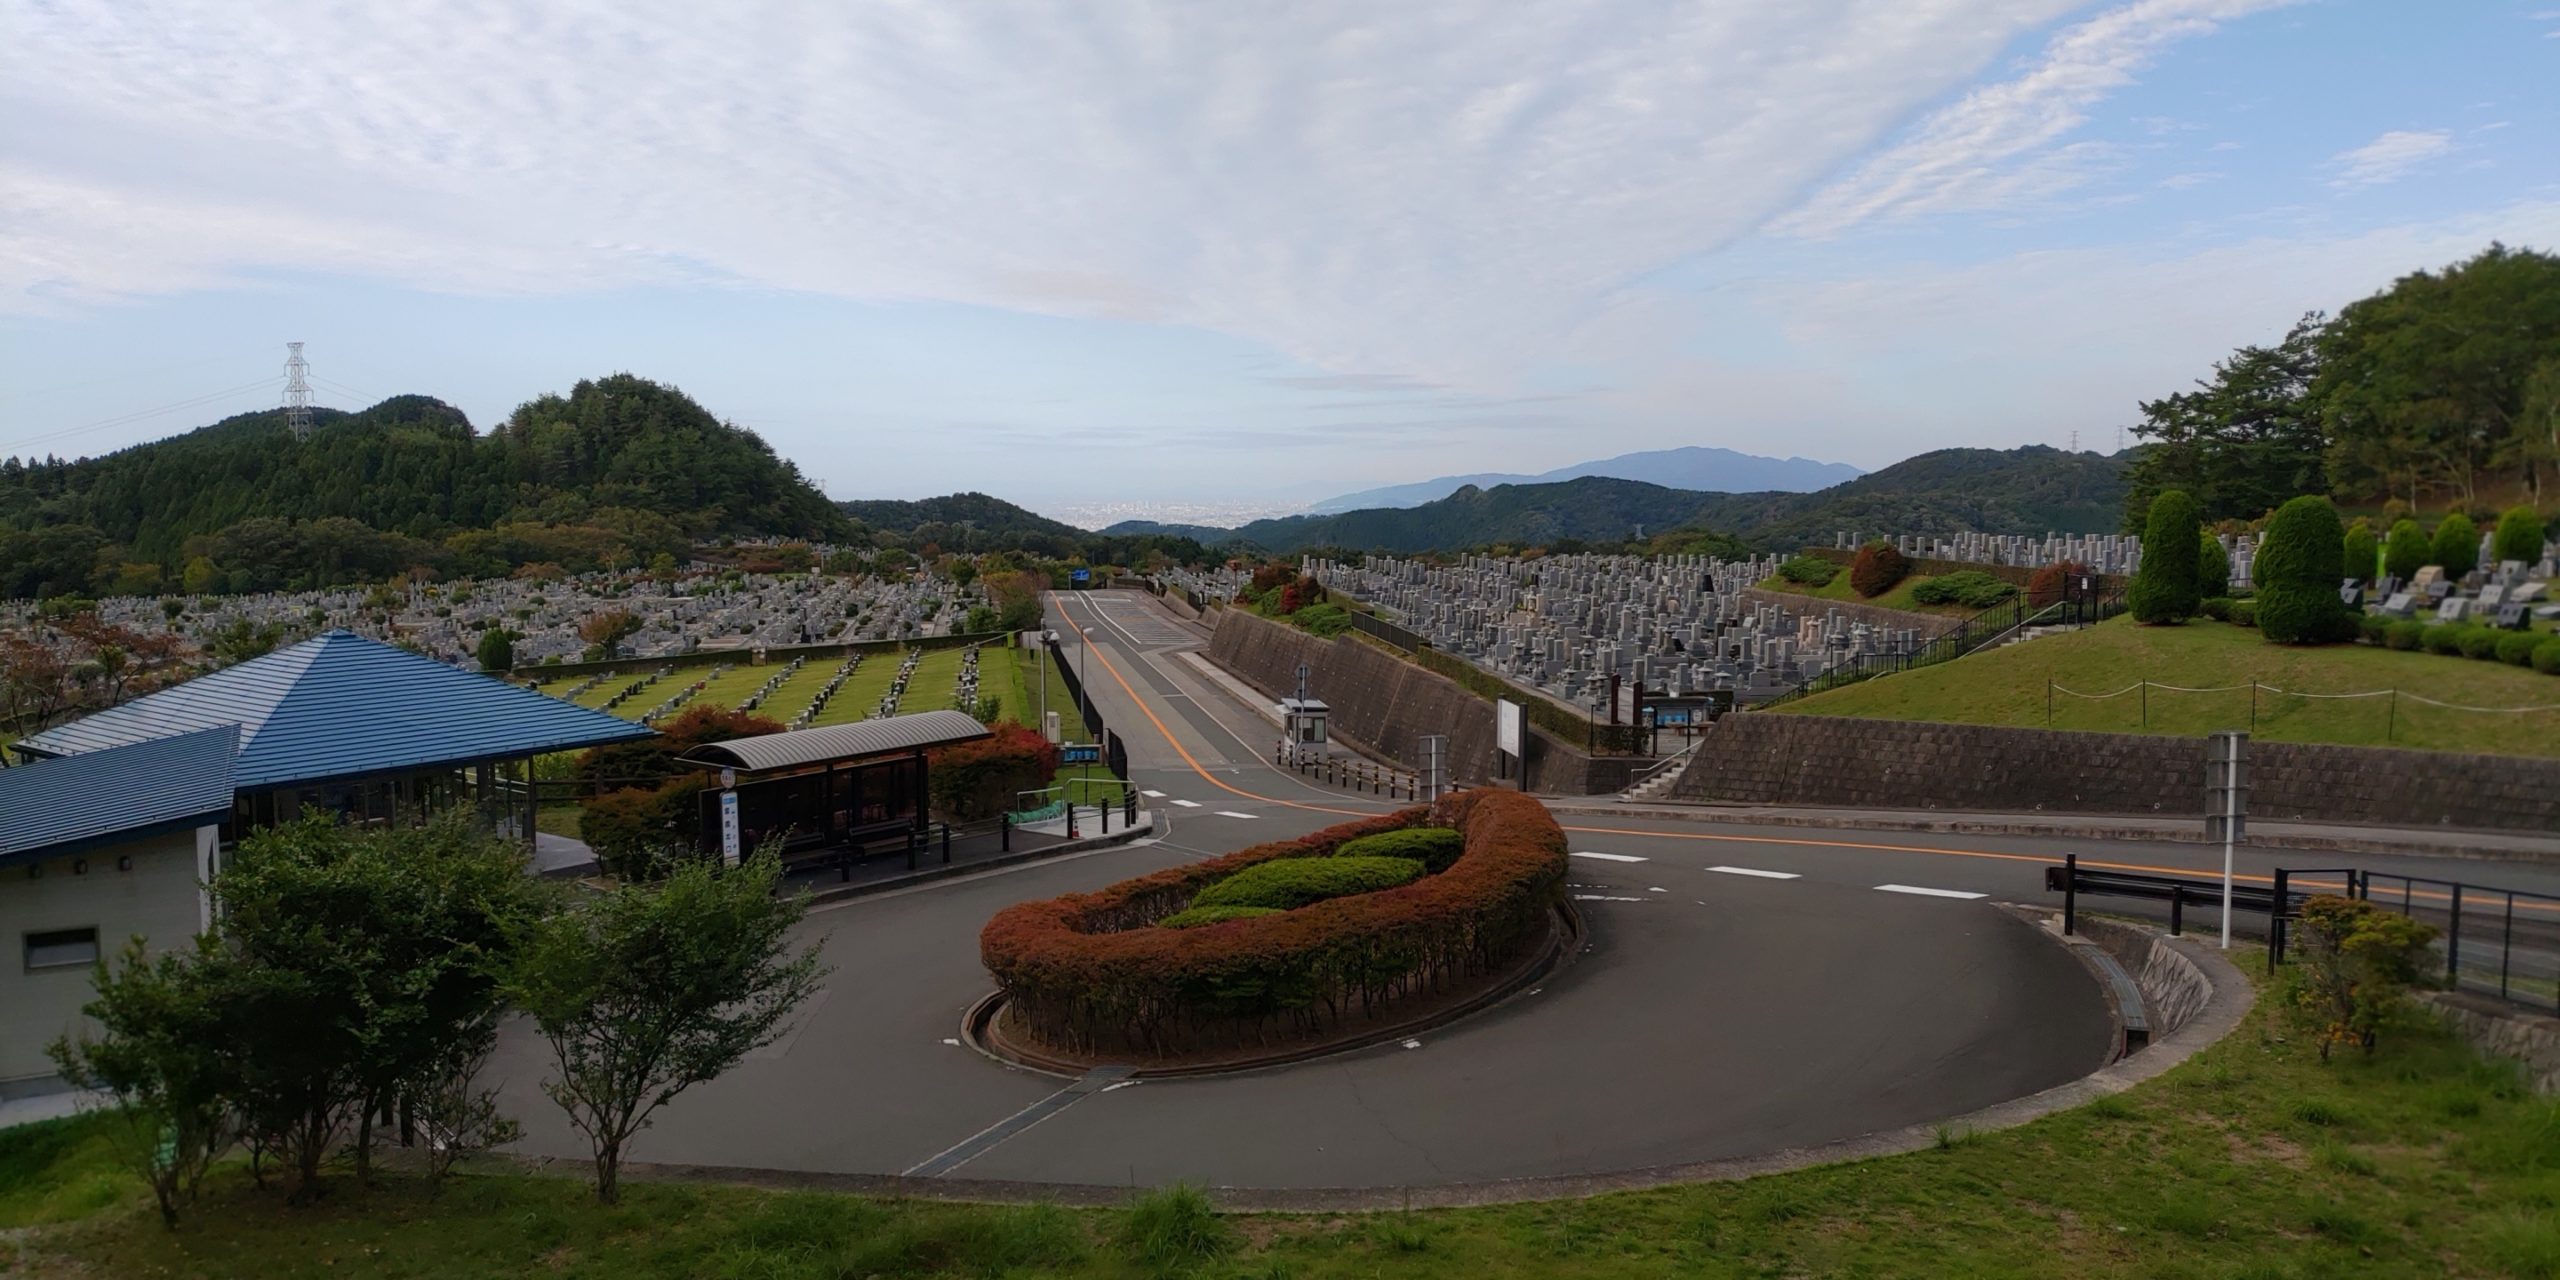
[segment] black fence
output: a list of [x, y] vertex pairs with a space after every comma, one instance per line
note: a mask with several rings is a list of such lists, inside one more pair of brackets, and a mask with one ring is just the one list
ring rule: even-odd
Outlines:
[[[1875, 677], [1945, 662], [2006, 640], [2036, 626], [2085, 627], [2126, 611], [2122, 590], [2082, 598], [2068, 598], [2039, 608], [2030, 606], [2022, 597], [1959, 622], [1956, 628], [1905, 654], [1875, 653], [1855, 655], [1800, 684], [1754, 706], [1764, 708]], [[1809, 598], [1808, 609], [1819, 603], [1818, 598]]]
[[1348, 614], [1349, 623], [1355, 628], [1384, 641], [1409, 651], [1421, 649], [1429, 643], [1420, 635], [1409, 629], [1367, 613], [1353, 612]]
[[1106, 724], [1097, 706], [1089, 696], [1073, 664], [1065, 661], [1054, 645], [1048, 648], [1045, 658], [1055, 669], [1070, 695], [1086, 727], [1103, 749], [1102, 763], [1117, 777], [1127, 778], [1129, 773], [1128, 758], [1122, 741]]

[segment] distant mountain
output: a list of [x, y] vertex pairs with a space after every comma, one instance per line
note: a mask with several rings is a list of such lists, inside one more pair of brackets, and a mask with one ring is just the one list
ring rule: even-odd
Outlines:
[[926, 526], [959, 527], [990, 535], [1007, 536], [1028, 533], [1071, 538], [1085, 537], [1085, 531], [983, 493], [967, 492], [916, 500], [849, 500], [836, 505], [850, 518], [873, 530], [909, 535]]
[[[2129, 455], [2106, 456], [2031, 446], [2013, 450], [1953, 449], [1931, 452], [1814, 493], [1706, 493], [1608, 477], [1584, 477], [1558, 482], [1463, 488], [1449, 497], [1408, 508], [1386, 508], [1258, 521], [1227, 532], [1227, 538], [1278, 554], [1326, 546], [1400, 553], [1453, 550], [1494, 544], [1547, 545], [1564, 538], [1604, 544], [1681, 531], [1722, 533], [1772, 552], [1828, 542], [1842, 529], [1863, 534], [1983, 532], [2026, 534], [2110, 531], [2116, 527]], [[1221, 531], [1205, 530], [1189, 535], [1213, 543]]]
[[1798, 457], [1778, 459], [1713, 447], [1693, 446], [1640, 452], [1575, 464], [1535, 475], [1492, 473], [1443, 477], [1429, 481], [1365, 490], [1312, 504], [1309, 514], [1329, 514], [1379, 507], [1409, 507], [1447, 497], [1466, 485], [1488, 490], [1498, 486], [1557, 482], [1591, 476], [1636, 480], [1669, 488], [1721, 493], [1814, 491], [1857, 478], [1861, 470], [1848, 464], [1819, 462]]
[[1133, 519], [1115, 523], [1099, 531], [1105, 537], [1140, 537], [1147, 536], [1187, 538], [1209, 545], [1234, 540], [1238, 534], [1234, 528]]

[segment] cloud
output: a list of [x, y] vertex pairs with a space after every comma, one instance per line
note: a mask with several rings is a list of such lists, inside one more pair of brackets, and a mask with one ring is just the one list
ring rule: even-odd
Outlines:
[[2396, 130], [2385, 132], [2367, 144], [2338, 154], [2331, 163], [2337, 172], [2330, 185], [2345, 191], [2395, 182], [2425, 162], [2446, 153], [2453, 147], [2451, 131], [2412, 131]]
[[1780, 232], [1814, 238], [1834, 237], [1867, 222], [1929, 214], [2005, 208], [2049, 198], [2086, 180], [2113, 152], [2094, 144], [2053, 145], [2086, 121], [2091, 105], [2133, 82], [2133, 76], [2172, 44], [2212, 32], [2225, 22], [2294, 0], [2135, 0], [2064, 30], [2052, 38], [2033, 62], [2012, 79], [1980, 87], [1924, 120], [1899, 143], [1856, 168], [1775, 225]]

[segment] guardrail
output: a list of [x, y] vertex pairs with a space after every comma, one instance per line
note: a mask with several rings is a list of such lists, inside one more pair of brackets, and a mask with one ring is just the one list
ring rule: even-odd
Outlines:
[[1277, 767], [1292, 769], [1300, 774], [1353, 790], [1395, 799], [1417, 800], [1421, 783], [1416, 775], [1400, 772], [1364, 759], [1348, 759], [1326, 756], [1293, 755], [1286, 739], [1275, 747], [1274, 762]]

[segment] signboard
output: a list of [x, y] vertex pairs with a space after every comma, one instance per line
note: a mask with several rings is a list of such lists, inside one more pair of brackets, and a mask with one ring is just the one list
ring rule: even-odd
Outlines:
[[1062, 764], [1099, 764], [1102, 758], [1102, 746], [1098, 743], [1070, 744], [1062, 744], [1060, 751], [1060, 760]]
[[1525, 710], [1521, 705], [1505, 699], [1497, 699], [1496, 710], [1497, 750], [1516, 758], [1523, 756]]
[[1078, 567], [1071, 569], [1069, 575], [1071, 583], [1078, 584], [1090, 583], [1091, 573], [1089, 568]]
[[720, 815], [723, 863], [729, 866], [738, 866], [741, 854], [741, 836], [739, 814], [738, 794], [734, 790], [722, 792], [720, 798]]

